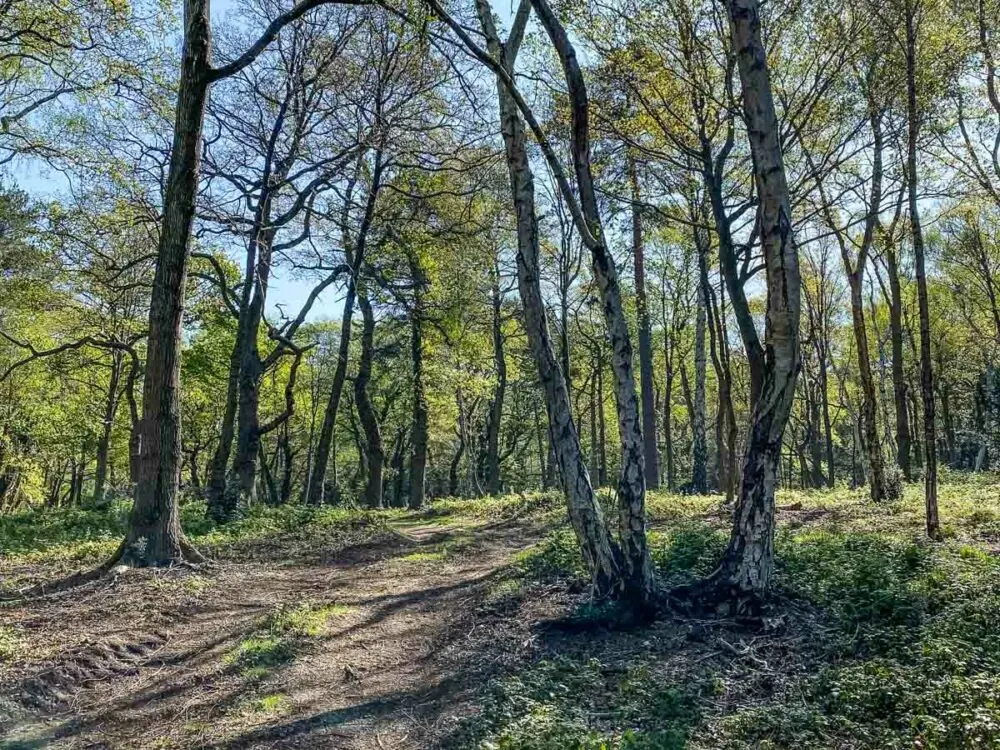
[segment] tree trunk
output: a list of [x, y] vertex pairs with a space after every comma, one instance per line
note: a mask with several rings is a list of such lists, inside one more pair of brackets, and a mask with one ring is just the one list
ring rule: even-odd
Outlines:
[[274, 480], [270, 465], [269, 465], [262, 445], [259, 445], [258, 459], [261, 467], [262, 481], [261, 483], [265, 491], [266, 502], [273, 506], [277, 506], [279, 502], [278, 490]]
[[[732, 399], [732, 377], [729, 367], [729, 357], [723, 320], [724, 312], [716, 302], [716, 296], [709, 281], [707, 265], [707, 247], [700, 254], [700, 284], [705, 298], [710, 350], [718, 385], [718, 417], [717, 432], [718, 458], [718, 484], [720, 491], [724, 492], [726, 505], [731, 504], [735, 496], [736, 454], [736, 443], [737, 429]], [[720, 285], [720, 296], [724, 293]]]
[[707, 582], [715, 591], [714, 598], [725, 597], [730, 611], [739, 612], [754, 608], [770, 588], [773, 570], [775, 507], [774, 495], [780, 466], [782, 439], [795, 394], [795, 386], [800, 366], [799, 338], [800, 282], [797, 250], [793, 236], [789, 196], [779, 139], [780, 131], [772, 97], [770, 79], [761, 34], [758, 0], [727, 0], [742, 87], [742, 95], [753, 160], [754, 176], [760, 203], [760, 227], [767, 282], [766, 340], [764, 376], [758, 401], [754, 407], [741, 484], [730, 540], [720, 566]]
[[326, 498], [326, 478], [331, 452], [334, 442], [334, 433], [348, 365], [353, 316], [356, 297], [356, 282], [353, 273], [346, 290], [342, 315], [337, 360], [330, 392], [326, 405], [312, 464], [312, 472], [302, 502], [319, 505], [328, 500], [336, 500], [336, 476], [334, 479], [333, 498]]
[[874, 379], [871, 367], [866, 326], [863, 309], [862, 288], [864, 278], [862, 266], [853, 272], [847, 271], [851, 292], [851, 313], [859, 366], [860, 381], [862, 393], [860, 434], [862, 438], [862, 446], [868, 457], [868, 474], [871, 499], [877, 502], [887, 499], [885, 473], [877, 426], [877, 403]]
[[598, 472], [598, 487], [606, 487], [608, 483], [608, 461], [607, 456], [606, 417], [604, 407], [604, 381], [603, 377], [605, 366], [602, 346], [598, 343], [596, 364], [597, 390], [598, 442], [598, 455], [599, 459]]
[[491, 284], [492, 332], [494, 363], [496, 368], [497, 378], [494, 394], [489, 404], [486, 427], [485, 476], [486, 493], [493, 496], [500, 494], [500, 459], [499, 438], [507, 381], [507, 372], [502, 325], [502, 300], [499, 279], [499, 265], [495, 262], [493, 266]]
[[281, 451], [282, 461], [282, 472], [279, 496], [279, 503], [283, 505], [287, 503], [291, 498], [293, 475], [293, 455], [287, 421], [282, 427], [282, 431], [279, 440], [279, 446]]
[[449, 469], [449, 484], [448, 495], [452, 497], [460, 497], [460, 472], [462, 460], [466, 452], [468, 440], [468, 431], [466, 421], [466, 409], [462, 389], [458, 388], [456, 392], [456, 405], [458, 413], [458, 424], [457, 435], [459, 439], [459, 443], [451, 462]]
[[[611, 367], [614, 378], [617, 417], [622, 458], [617, 488], [619, 504], [619, 534], [622, 551], [624, 595], [637, 615], [646, 616], [653, 591], [652, 569], [646, 540], [645, 487], [643, 441], [633, 367], [633, 352], [614, 259], [609, 251], [601, 220], [590, 161], [589, 104], [585, 82], [574, 48], [564, 27], [547, 0], [530, 0], [560, 60], [566, 84], [570, 109], [570, 148], [574, 170], [578, 203], [574, 203], [578, 230], [590, 253], [593, 278], [598, 289], [611, 349]], [[568, 203], [575, 200], [568, 182], [563, 176], [560, 189]], [[550, 167], [560, 167], [549, 149]]]
[[672, 411], [673, 403], [674, 377], [674, 348], [667, 311], [666, 286], [665, 280], [661, 286], [661, 300], [663, 315], [663, 357], [665, 378], [663, 412], [664, 452], [664, 457], [666, 465], [666, 482], [668, 490], [674, 490], [676, 485], [675, 478]]
[[672, 412], [673, 406], [673, 371], [667, 371], [665, 378], [663, 409], [664, 455], [666, 476], [665, 477], [667, 489], [672, 492], [676, 484], [675, 479]]
[[201, 492], [201, 479], [198, 467], [198, 458], [200, 454], [200, 447], [196, 447], [188, 452], [188, 459], [189, 479], [192, 489], [196, 492]]
[[135, 500], [120, 557], [135, 565], [158, 565], [200, 556], [186, 544], [180, 527], [178, 497], [181, 461], [180, 400], [180, 359], [182, 319], [190, 233], [195, 207], [202, 144], [201, 137], [211, 62], [211, 42], [208, 0], [186, 0], [184, 7], [184, 37], [171, 157], [164, 197], [161, 228], [150, 304], [142, 418], [138, 426], [139, 446]]
[[[956, 438], [953, 419], [951, 409], [951, 389], [948, 383], [942, 378], [939, 382], [939, 388], [941, 397], [942, 415], [945, 430], [946, 452], [946, 461], [951, 465], [956, 464]], [[943, 369], [939, 366], [939, 372]]]
[[374, 354], [374, 340], [375, 320], [372, 307], [366, 292], [362, 289], [358, 296], [358, 303], [362, 313], [363, 323], [361, 342], [361, 353], [357, 375], [354, 382], [355, 402], [365, 438], [368, 469], [366, 484], [363, 497], [364, 504], [370, 508], [382, 508], [383, 480], [383, 469], [385, 458], [379, 422], [368, 391]]
[[910, 422], [908, 412], [908, 387], [904, 367], [904, 338], [902, 308], [902, 293], [897, 255], [893, 250], [887, 249], [885, 254], [890, 295], [889, 304], [890, 330], [892, 357], [892, 377], [896, 424], [897, 463], [907, 481], [912, 481]]
[[923, 401], [925, 506], [927, 535], [934, 540], [941, 537], [938, 514], [937, 491], [937, 470], [934, 377], [932, 359], [928, 293], [926, 276], [924, 243], [918, 203], [917, 140], [920, 126], [917, 96], [916, 43], [916, 11], [913, 6], [914, 0], [906, 0], [906, 15], [907, 131], [907, 183], [910, 223], [917, 281], [920, 336], [921, 384]]
[[[383, 153], [381, 149], [376, 149], [374, 165], [364, 213], [352, 251], [345, 247], [348, 263], [351, 268], [344, 300], [338, 355], [333, 379], [316, 448], [311, 465], [312, 469], [304, 493], [303, 502], [317, 504], [324, 503], [328, 465], [331, 457], [337, 418], [348, 366], [354, 309], [357, 291], [358, 277], [365, 258], [368, 235], [374, 216], [381, 185], [383, 166]], [[336, 496], [336, 472], [334, 472], [333, 492]]]
[[[827, 487], [831, 489], [835, 487], [835, 462], [832, 423], [829, 406], [828, 385], [828, 359], [825, 355], [819, 362], [818, 386], [820, 393], [820, 402], [822, 414], [826, 453], [826, 459], [828, 472], [826, 477]], [[827, 351], [824, 346], [824, 356]]]
[[426, 315], [425, 298], [427, 280], [418, 258], [410, 256], [410, 270], [414, 285], [414, 296], [411, 314], [411, 353], [413, 372], [413, 413], [411, 439], [409, 509], [414, 510], [422, 508], [425, 502], [425, 482], [428, 442], [428, 407], [424, 379], [423, 322]]
[[721, 176], [716, 174], [714, 161], [708, 140], [706, 136], [702, 140], [702, 170], [719, 244], [720, 266], [735, 316], [748, 361], [750, 373], [750, 404], [752, 410], [759, 397], [765, 373], [765, 352], [760, 340], [738, 268], [735, 245], [730, 228], [730, 220], [726, 210]]
[[[524, 310], [525, 328], [545, 396], [550, 440], [560, 466], [570, 519], [597, 592], [603, 595], [615, 593], [620, 581], [620, 553], [606, 526], [601, 508], [595, 497], [572, 416], [565, 380], [553, 349], [540, 288], [539, 257], [539, 238], [532, 171], [527, 152], [524, 126], [512, 93], [499, 74], [497, 82], [501, 126], [517, 223], [517, 267], [519, 292]], [[486, 0], [477, 0], [476, 6], [490, 52], [510, 76], [520, 39], [513, 35], [506, 48], [502, 48], [492, 20], [492, 11]], [[523, 4], [514, 26], [522, 31], [527, 18]]]
[[640, 372], [640, 388], [642, 407], [642, 429], [644, 453], [645, 484], [648, 489], [659, 489], [659, 461], [656, 432], [656, 403], [654, 395], [654, 381], [651, 325], [645, 284], [644, 251], [640, 189], [634, 160], [629, 158], [629, 175], [632, 193], [632, 236], [637, 317]]
[[825, 481], [822, 469], [822, 456], [821, 433], [820, 429], [821, 413], [819, 390], [818, 385], [814, 390], [808, 404], [808, 432], [810, 455], [809, 487], [818, 489], [824, 485]]
[[102, 423], [102, 430], [98, 441], [96, 453], [96, 463], [93, 496], [93, 503], [99, 506], [104, 502], [109, 466], [109, 458], [114, 422], [117, 411], [120, 395], [119, 390], [123, 364], [122, 352], [117, 351], [112, 354], [112, 364]]
[[696, 317], [694, 349], [695, 382], [694, 386], [692, 423], [693, 431], [691, 492], [704, 495], [708, 490], [708, 447], [706, 431], [706, 352], [707, 288], [706, 244], [701, 237], [696, 240], [698, 256], [699, 277], [696, 289]]
[[392, 458], [390, 464], [395, 473], [393, 495], [393, 503], [395, 507], [406, 507], [406, 501], [403, 496], [403, 489], [405, 485], [405, 463], [404, 459], [406, 430], [402, 427], [397, 434], [392, 454]]
[[[876, 502], [889, 499], [886, 481], [883, 455], [878, 433], [877, 418], [878, 403], [871, 361], [864, 311], [863, 289], [867, 262], [880, 224], [879, 215], [882, 197], [883, 156], [882, 114], [874, 103], [870, 101], [869, 121], [873, 137], [872, 174], [868, 212], [864, 224], [864, 232], [856, 261], [852, 261], [844, 231], [839, 227], [831, 209], [821, 178], [816, 177], [827, 222], [836, 235], [851, 294], [852, 325], [859, 364], [859, 378], [862, 392], [860, 433], [862, 446], [867, 456], [871, 499]], [[829, 465], [832, 488], [833, 464], [832, 437], [825, 389], [828, 348], [825, 317], [820, 315], [820, 345], [817, 349], [820, 366], [820, 375]], [[811, 158], [807, 157], [811, 168], [819, 175]]]
[[[239, 397], [239, 381], [243, 347], [242, 339], [244, 311], [249, 307], [249, 297], [253, 272], [253, 260], [248, 257], [244, 290], [241, 299], [240, 318], [237, 325], [237, 331], [230, 358], [225, 405], [221, 424], [219, 430], [219, 438], [209, 466], [209, 477], [206, 512], [210, 518], [221, 518], [224, 514], [217, 511], [223, 507], [226, 488], [227, 471], [236, 429], [236, 419]], [[255, 243], [251, 243], [247, 254], [255, 253]]]
[[[259, 424], [260, 383], [265, 371], [258, 347], [258, 334], [263, 318], [272, 264], [272, 251], [277, 230], [272, 224], [272, 208], [275, 190], [284, 182], [291, 160], [282, 160], [283, 166], [274, 168], [274, 144], [284, 126], [287, 100], [279, 108], [273, 124], [261, 180], [261, 192], [258, 199], [249, 239], [246, 263], [246, 278], [239, 308], [238, 328], [231, 367], [236, 366], [237, 412], [236, 448], [231, 472], [225, 480], [221, 495], [215, 483], [219, 480], [213, 473], [213, 486], [209, 496], [207, 509], [210, 517], [219, 522], [229, 521], [241, 514], [244, 508], [254, 501], [257, 484], [257, 461], [261, 443]], [[224, 471], [230, 448], [220, 439], [220, 447], [225, 447], [225, 455], [217, 455]], [[231, 445], [233, 428], [231, 423], [228, 428]], [[229, 418], [229, 405], [227, 401], [227, 418]]]

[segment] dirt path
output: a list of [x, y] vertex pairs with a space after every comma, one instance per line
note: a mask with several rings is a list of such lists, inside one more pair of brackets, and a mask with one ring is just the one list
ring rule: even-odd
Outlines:
[[255, 559], [219, 563], [208, 571], [128, 571], [88, 591], [0, 611], [0, 624], [17, 626], [35, 650], [54, 643], [50, 652], [7, 679], [0, 700], [0, 748], [332, 748], [381, 750], [431, 747], [447, 734], [491, 675], [517, 657], [509, 646], [526, 640], [527, 627], [494, 615], [483, 605], [514, 553], [532, 544], [540, 532], [528, 524], [509, 522], [472, 528], [410, 520], [360, 543], [313, 548], [297, 558], [285, 559], [280, 549], [242, 551]]

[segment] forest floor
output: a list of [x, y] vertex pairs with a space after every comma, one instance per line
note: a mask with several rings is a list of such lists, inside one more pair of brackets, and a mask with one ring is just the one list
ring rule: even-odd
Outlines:
[[[952, 478], [942, 489], [943, 544], [922, 540], [919, 487], [895, 504], [874, 507], [860, 491], [785, 493], [779, 498], [779, 595], [761, 624], [667, 615], [650, 627], [626, 631], [554, 628], [557, 618], [599, 621], [600, 612], [588, 601], [581, 564], [557, 497], [539, 495], [437, 503], [421, 513], [292, 508], [264, 509], [221, 530], [203, 522], [197, 502], [184, 507], [189, 534], [213, 561], [202, 569], [124, 570], [76, 590], [0, 604], [0, 749], [17, 748], [460, 748], [548, 750], [711, 748], [992, 748], [1000, 744], [1000, 477]], [[8, 594], [101, 559], [112, 550], [124, 520], [122, 508], [41, 512], [0, 520], [0, 594]], [[728, 521], [718, 497], [650, 496], [651, 546], [660, 576], [668, 585], [707, 573], [724, 545]]]

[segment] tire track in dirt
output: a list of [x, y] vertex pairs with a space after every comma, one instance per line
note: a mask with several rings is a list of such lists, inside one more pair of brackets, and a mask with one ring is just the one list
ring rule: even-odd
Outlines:
[[[330, 748], [385, 750], [426, 747], [442, 730], [451, 708], [482, 683], [482, 676], [463, 672], [458, 654], [477, 636], [479, 602], [513, 554], [536, 540], [538, 529], [510, 522], [470, 528], [416, 522], [397, 526], [392, 532], [346, 549], [318, 551], [294, 559], [247, 563], [221, 563], [203, 576], [179, 571], [172, 576], [133, 570], [118, 583], [117, 597], [135, 597], [134, 606], [105, 612], [99, 628], [93, 609], [107, 610], [100, 597], [69, 605], [62, 617], [77, 617], [92, 627], [88, 642], [63, 651], [18, 683], [17, 702], [31, 713], [0, 747], [117, 748]], [[294, 655], [265, 674], [249, 679], [226, 661], [259, 630], [261, 617], [306, 603], [338, 611], [320, 637], [308, 640]], [[140, 608], [155, 605], [157, 628], [145, 630]], [[149, 587], [162, 580], [163, 596], [149, 597]], [[190, 594], [194, 580], [205, 589]]]

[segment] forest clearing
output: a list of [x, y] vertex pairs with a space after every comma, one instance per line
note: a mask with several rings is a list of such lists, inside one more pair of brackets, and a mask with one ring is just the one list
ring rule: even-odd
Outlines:
[[[1, 747], [244, 748], [560, 748], [990, 747], [997, 734], [1000, 652], [994, 629], [1000, 614], [1000, 509], [994, 476], [942, 484], [942, 507], [950, 519], [942, 545], [921, 541], [922, 511], [916, 492], [888, 507], [874, 507], [861, 492], [795, 491], [779, 495], [779, 509], [777, 595], [761, 622], [752, 627], [728, 618], [699, 619], [678, 612], [642, 629], [604, 628], [586, 587], [586, 573], [557, 495], [510, 496], [493, 500], [445, 500], [419, 511], [268, 510], [224, 531], [204, 525], [191, 535], [213, 558], [203, 569], [132, 569], [77, 591], [0, 609], [3, 696], [0, 728], [9, 738]], [[21, 533], [39, 518], [8, 518], [4, 536], [25, 540], [22, 549], [3, 563], [4, 580], [22, 586], [109, 555], [121, 530], [123, 508], [102, 515], [71, 510], [48, 520], [33, 542]], [[650, 546], [658, 574], [676, 584], [708, 572], [724, 545], [727, 521], [718, 496], [651, 496]]]
[[481, 750], [1000, 749], [1000, 0], [0, 0], [0, 748], [327, 748]]

